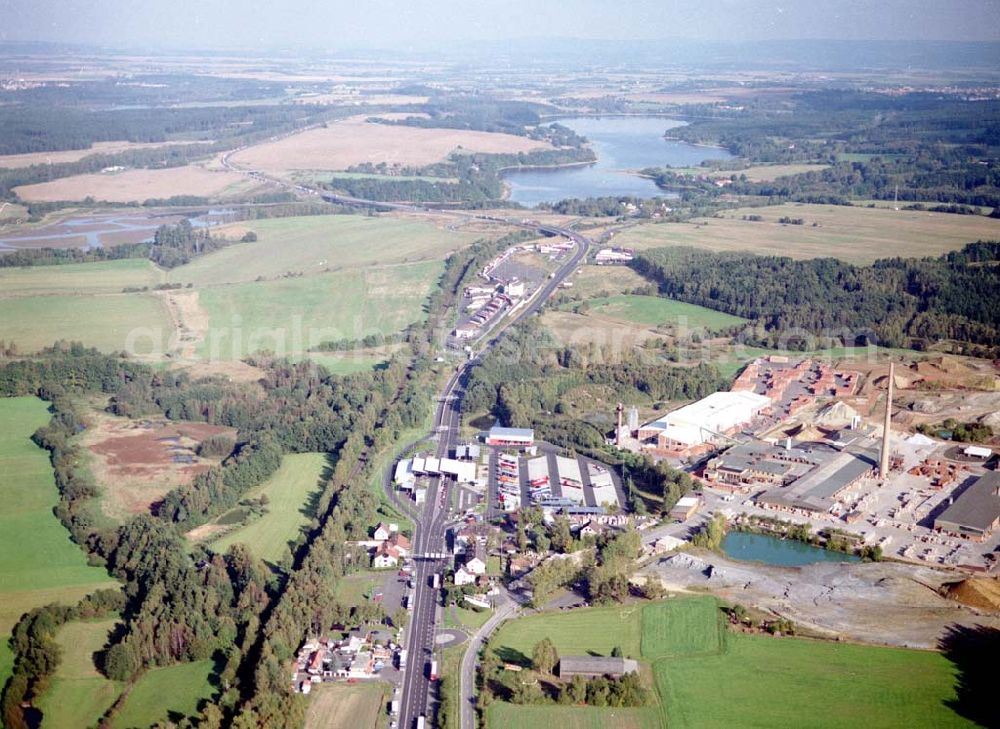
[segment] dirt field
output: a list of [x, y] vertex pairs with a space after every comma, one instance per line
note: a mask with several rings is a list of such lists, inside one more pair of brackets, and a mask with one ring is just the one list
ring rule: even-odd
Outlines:
[[89, 196], [98, 201], [119, 202], [143, 202], [149, 199], [186, 195], [214, 198], [233, 196], [253, 188], [256, 184], [239, 174], [225, 171], [209, 171], [199, 166], [189, 165], [182, 167], [152, 170], [146, 169], [133, 169], [117, 173], [77, 175], [48, 182], [18, 187], [13, 189], [21, 199], [30, 202], [41, 202], [81, 200]]
[[94, 417], [84, 436], [83, 442], [92, 455], [90, 464], [98, 483], [103, 484], [102, 508], [110, 517], [119, 517], [143, 512], [172, 488], [187, 482], [220, 461], [198, 457], [195, 453], [198, 444], [209, 436], [223, 433], [236, 434], [233, 429], [205, 424], [146, 420], [137, 421], [100, 414]]
[[44, 152], [9, 155], [0, 155], [0, 168], [21, 168], [39, 164], [54, 164], [74, 162], [94, 154], [112, 154], [127, 151], [155, 148], [181, 144], [209, 143], [211, 142], [184, 141], [157, 143], [136, 143], [120, 141], [96, 142], [88, 149]]
[[[692, 554], [684, 553], [660, 560], [643, 568], [639, 576], [657, 576], [669, 590], [709, 592], [725, 599], [771, 611], [819, 634], [876, 644], [933, 649], [948, 626], [980, 624], [1000, 628], [1000, 618], [966, 608], [940, 594], [942, 584], [954, 578], [953, 573], [887, 562], [850, 564], [823, 562], [796, 568], [775, 567], [755, 563], [735, 561], [714, 553], [699, 552]], [[705, 575], [709, 563], [714, 567], [711, 578]]]
[[260, 169], [273, 173], [287, 173], [294, 170], [341, 170], [365, 162], [420, 166], [442, 161], [452, 152], [458, 149], [489, 153], [514, 153], [547, 147], [544, 143], [513, 135], [446, 129], [429, 129], [368, 123], [362, 115], [333, 123], [326, 128], [312, 130], [270, 143], [259, 145], [233, 155], [232, 160], [238, 165]]
[[[835, 257], [856, 263], [865, 263], [891, 256], [917, 257], [936, 256], [974, 241], [996, 239], [1000, 234], [1000, 221], [980, 216], [791, 203], [777, 206], [738, 209], [726, 212], [715, 218], [696, 218], [689, 222], [641, 225], [626, 230], [614, 239], [617, 245], [646, 249], [660, 246], [685, 245], [718, 251], [737, 250], [767, 255], [782, 255], [797, 258]], [[805, 220], [802, 225], [780, 224], [781, 217]], [[760, 215], [763, 219], [758, 222], [742, 220], [747, 215]]]
[[199, 304], [199, 294], [197, 290], [168, 291], [163, 298], [175, 329], [178, 334], [178, 353], [183, 360], [195, 360], [197, 349], [204, 340], [209, 328], [208, 314]]
[[376, 729], [384, 715], [387, 687], [384, 683], [367, 682], [350, 685], [343, 683], [328, 684], [316, 686], [309, 699], [305, 722], [306, 729]]

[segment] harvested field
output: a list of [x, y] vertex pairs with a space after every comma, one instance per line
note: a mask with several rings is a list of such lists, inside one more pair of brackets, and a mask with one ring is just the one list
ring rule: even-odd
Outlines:
[[380, 682], [356, 683], [355, 684], [335, 683], [322, 684], [315, 687], [309, 698], [305, 722], [306, 729], [377, 729], [387, 703], [388, 685]]
[[219, 463], [220, 459], [206, 459], [195, 454], [198, 444], [211, 435], [224, 434], [235, 436], [235, 429], [201, 423], [174, 422], [162, 420], [137, 421], [98, 414], [84, 433], [83, 442], [92, 455], [91, 466], [98, 483], [103, 485], [102, 509], [109, 517], [120, 518], [148, 511], [151, 505], [174, 487], [189, 482], [198, 474]]
[[588, 298], [630, 293], [638, 287], [649, 287], [655, 290], [655, 286], [632, 269], [626, 266], [607, 266], [585, 265], [578, 269], [573, 276], [574, 288], [581, 293], [585, 293]]
[[547, 309], [541, 317], [541, 322], [553, 335], [560, 344], [571, 347], [593, 344], [599, 347], [611, 347], [613, 352], [630, 352], [636, 347], [641, 346], [652, 340], [662, 341], [666, 336], [653, 330], [645, 325], [626, 322], [621, 319], [596, 313], [578, 314], [572, 312]]
[[[917, 257], [935, 256], [960, 248], [969, 242], [1000, 238], [1000, 220], [979, 216], [791, 203], [775, 206], [739, 209], [722, 213], [717, 218], [696, 218], [689, 222], [640, 225], [624, 231], [615, 239], [617, 245], [646, 249], [664, 246], [683, 245], [717, 251], [744, 251], [766, 255], [779, 255], [797, 258], [834, 257], [861, 264], [891, 256]], [[805, 220], [803, 225], [779, 224], [782, 217]], [[745, 215], [759, 215], [764, 219], [758, 223], [741, 219]]]
[[8, 155], [0, 155], [0, 169], [8, 169], [28, 167], [34, 165], [68, 163], [77, 161], [94, 154], [114, 154], [122, 152], [156, 148], [175, 145], [209, 143], [197, 141], [177, 141], [153, 143], [137, 143], [122, 141], [110, 141], [108, 142], [95, 142], [89, 149], [55, 151]]
[[550, 146], [521, 136], [462, 130], [425, 128], [369, 123], [363, 115], [328, 124], [327, 128], [314, 129], [274, 142], [258, 145], [233, 155], [232, 161], [241, 166], [281, 174], [305, 170], [341, 170], [365, 162], [407, 166], [422, 166], [445, 160], [452, 152], [461, 150], [488, 153], [517, 153]]
[[143, 202], [150, 199], [163, 199], [181, 195], [187, 195], [218, 199], [237, 196], [259, 186], [242, 175], [227, 171], [209, 171], [200, 166], [188, 165], [181, 167], [162, 169], [132, 169], [117, 173], [76, 175], [47, 182], [17, 187], [13, 190], [21, 199], [30, 202], [44, 202], [82, 200], [88, 196], [98, 201], [119, 202]]

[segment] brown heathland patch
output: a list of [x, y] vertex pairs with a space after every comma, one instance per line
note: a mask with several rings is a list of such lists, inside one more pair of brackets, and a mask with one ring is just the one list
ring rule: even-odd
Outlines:
[[225, 171], [210, 171], [199, 166], [190, 165], [181, 167], [162, 169], [134, 169], [116, 173], [101, 173], [72, 176], [43, 183], [21, 186], [13, 189], [21, 199], [31, 202], [45, 202], [71, 200], [81, 200], [90, 196], [97, 201], [120, 202], [143, 202], [150, 199], [163, 199], [181, 195], [189, 195], [212, 198], [238, 195], [256, 187], [256, 183], [237, 173]]
[[329, 124], [327, 128], [314, 129], [273, 142], [255, 146], [233, 155], [232, 161], [241, 166], [279, 174], [305, 170], [341, 170], [365, 162], [420, 166], [439, 162], [458, 149], [488, 153], [514, 153], [549, 147], [545, 143], [514, 135], [450, 129], [430, 129], [367, 122], [363, 115]]
[[189, 482], [198, 474], [219, 463], [219, 459], [202, 458], [196, 455], [197, 446], [210, 435], [229, 434], [235, 438], [235, 429], [201, 423], [143, 420], [139, 421], [99, 414], [93, 417], [82, 441], [92, 455], [91, 464], [96, 480], [106, 488], [101, 505], [106, 514], [115, 518], [144, 512], [172, 488]]
[[0, 168], [20, 168], [42, 164], [48, 164], [71, 163], [95, 154], [113, 154], [122, 152], [186, 144], [207, 144], [211, 142], [193, 141], [177, 141], [157, 143], [136, 143], [121, 141], [111, 141], [107, 142], [95, 142], [89, 149], [54, 151], [7, 155], [0, 155]]

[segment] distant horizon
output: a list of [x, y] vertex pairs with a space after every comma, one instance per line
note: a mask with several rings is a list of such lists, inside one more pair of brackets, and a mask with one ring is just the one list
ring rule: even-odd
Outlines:
[[1000, 2], [996, 0], [963, 0], [960, 8], [935, 0], [842, 0], [834, 5], [823, 0], [703, 0], [698, 5], [660, 0], [634, 0], [626, 8], [599, 0], [473, 0], [369, 0], [364, 4], [337, 0], [289, 0], [279, 4], [264, 0], [146, 0], [141, 3], [124, 3], [113, 0], [0, 0], [5, 22], [0, 31], [0, 41], [73, 43], [82, 41], [97, 46], [224, 49], [298, 46], [309, 48], [329, 47], [386, 50], [406, 47], [445, 51], [448, 45], [522, 39], [644, 42], [648, 41], [757, 42], [796, 39], [803, 40], [973, 42], [1000, 41]]

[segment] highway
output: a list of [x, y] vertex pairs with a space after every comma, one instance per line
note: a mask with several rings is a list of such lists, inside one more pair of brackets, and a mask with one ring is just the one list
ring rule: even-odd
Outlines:
[[[231, 150], [219, 159], [226, 168], [262, 182], [268, 182], [297, 192], [318, 196], [333, 203], [414, 213], [446, 215], [468, 219], [484, 219], [549, 235], [565, 237], [577, 245], [574, 252], [534, 294], [526, 305], [504, 324], [499, 333], [490, 337], [478, 352], [458, 365], [441, 392], [433, 424], [438, 443], [437, 456], [445, 458], [458, 442], [464, 386], [471, 369], [479, 358], [499, 342], [505, 329], [537, 313], [549, 298], [585, 258], [592, 244], [590, 239], [570, 229], [520, 220], [516, 221], [454, 210], [434, 210], [421, 206], [402, 203], [390, 203], [338, 195], [274, 178], [257, 171], [240, 168], [231, 162], [230, 156], [239, 150]], [[431, 587], [432, 574], [443, 572], [447, 565], [444, 558], [421, 558], [421, 555], [446, 553], [446, 531], [448, 526], [449, 482], [439, 478], [430, 483], [423, 511], [417, 513], [411, 551], [415, 556], [413, 597], [414, 605], [407, 632], [408, 664], [403, 674], [399, 728], [408, 729], [415, 726], [420, 715], [428, 717], [432, 687], [429, 678], [429, 662], [433, 656], [438, 610], [438, 591]], [[461, 726], [472, 729], [471, 686], [463, 686], [462, 697]], [[389, 480], [390, 498], [396, 500]]]

